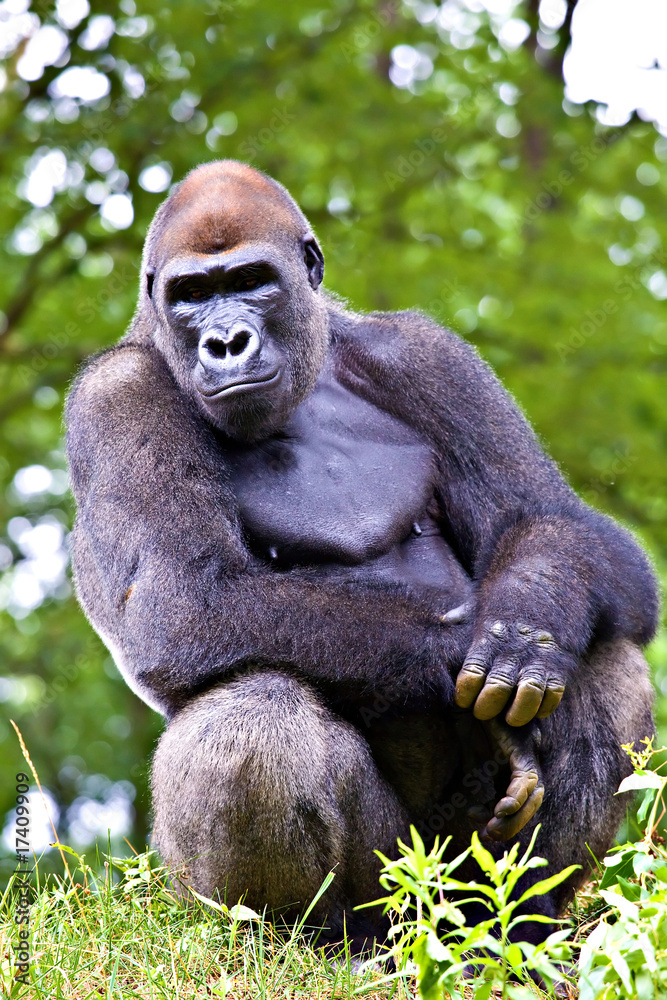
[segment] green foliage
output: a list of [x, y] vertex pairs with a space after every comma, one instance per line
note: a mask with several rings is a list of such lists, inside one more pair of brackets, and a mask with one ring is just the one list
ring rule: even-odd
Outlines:
[[[209, 996], [287, 998], [303, 992], [340, 998], [363, 995], [398, 1000], [411, 996], [414, 976], [422, 1000], [490, 1000], [491, 996], [520, 1000], [544, 996], [535, 979], [550, 992], [565, 984], [579, 991], [580, 1000], [658, 1000], [667, 991], [667, 851], [657, 829], [667, 786], [664, 764], [651, 771], [656, 752], [648, 739], [640, 750], [628, 746], [635, 772], [620, 785], [619, 793], [638, 789], [645, 793], [640, 812], [647, 829], [641, 842], [619, 846], [605, 859], [598, 893], [607, 908], [574, 937], [570, 925], [554, 931], [539, 945], [511, 940], [526, 922], [554, 924], [545, 916], [518, 913], [522, 905], [566, 880], [574, 867], [535, 882], [533, 872], [548, 862], [532, 855], [537, 829], [523, 854], [517, 844], [497, 859], [473, 834], [470, 846], [457, 857], [445, 859], [450, 839], [428, 851], [414, 827], [411, 846], [399, 841], [400, 857], [393, 861], [379, 853], [384, 866], [380, 882], [387, 895], [369, 906], [381, 904], [391, 918], [390, 948], [360, 966], [354, 965], [347, 950], [333, 963], [317, 945], [317, 932], [308, 923], [313, 906], [335, 878], [331, 872], [309, 908], [292, 927], [281, 927], [239, 902], [229, 906], [189, 890], [186, 901], [177, 897], [166, 869], [156, 865], [151, 851], [131, 857], [97, 856], [94, 864], [66, 845], [56, 844], [64, 859], [64, 876], [44, 873], [38, 865], [28, 877], [35, 888], [29, 923], [30, 985], [17, 981], [16, 937], [20, 896], [12, 876], [0, 904], [0, 989], [7, 998], [82, 1000], [103, 990], [108, 999], [153, 998]], [[475, 860], [481, 874], [479, 879], [457, 878], [465, 861]], [[466, 911], [472, 904], [489, 914], [474, 925], [467, 922]], [[377, 967], [392, 957], [397, 971], [381, 977]], [[578, 965], [571, 963], [578, 949]]]
[[[395, 862], [378, 853], [384, 865], [379, 883], [391, 894], [378, 901], [392, 917], [392, 956], [399, 970], [397, 976], [405, 975], [410, 962], [416, 966], [419, 991], [423, 1000], [441, 1000], [445, 993], [454, 1000], [464, 1000], [466, 985], [472, 986], [477, 1000], [488, 1000], [494, 988], [499, 988], [501, 997], [522, 1000], [535, 996], [534, 989], [517, 985], [517, 981], [532, 982], [531, 973], [550, 986], [566, 979], [558, 965], [568, 960], [571, 952], [565, 940], [570, 936], [569, 928], [552, 932], [540, 945], [512, 940], [521, 924], [528, 922], [554, 923], [544, 916], [519, 914], [521, 906], [535, 896], [545, 894], [572, 874], [574, 866], [521, 890], [517, 887], [520, 879], [534, 869], [548, 864], [545, 859], [531, 855], [539, 827], [535, 831], [528, 847], [519, 859], [520, 846], [516, 844], [498, 860], [483, 847], [476, 832], [472, 834], [471, 846], [451, 861], [442, 861], [451, 838], [435, 845], [428, 854], [416, 829], [411, 827], [412, 847], [399, 842], [401, 855]], [[488, 881], [462, 881], [454, 875], [470, 854]], [[481, 905], [490, 915], [472, 926], [467, 925], [464, 908], [473, 904]]]
[[[492, 994], [519, 1000], [535, 997], [535, 977], [549, 989], [568, 981], [576, 984], [580, 1000], [657, 1000], [667, 992], [667, 850], [656, 828], [665, 808], [666, 775], [661, 774], [667, 763], [655, 763], [664, 758], [664, 749], [654, 752], [652, 740], [646, 739], [642, 748], [625, 747], [633, 763], [633, 773], [620, 784], [619, 793], [637, 790], [645, 793], [637, 816], [645, 826], [645, 836], [638, 842], [619, 845], [605, 858], [597, 892], [606, 909], [586, 928], [587, 936], [573, 942], [571, 926], [552, 932], [540, 946], [511, 941], [511, 932], [527, 921], [551, 923], [545, 916], [517, 915], [517, 910], [529, 899], [548, 892], [574, 872], [576, 865], [522, 889], [519, 879], [547, 861], [531, 855], [538, 830], [520, 859], [518, 843], [497, 860], [482, 846], [475, 832], [469, 848], [457, 857], [444, 862], [449, 839], [427, 852], [416, 830], [412, 827], [412, 847], [399, 842], [400, 857], [393, 861], [380, 854], [384, 867], [379, 882], [390, 894], [378, 901], [392, 917], [391, 950], [375, 962], [393, 958], [398, 971], [385, 980], [402, 979], [415, 973], [422, 1000], [463, 1000], [471, 987], [477, 1000], [487, 1000]], [[460, 881], [456, 872], [470, 855], [489, 881]], [[489, 917], [473, 926], [467, 924], [464, 909], [474, 902], [488, 909]], [[576, 950], [580, 953], [576, 967], [569, 964]]]
[[579, 965], [580, 1000], [653, 1000], [664, 996], [667, 989], [667, 854], [662, 837], [657, 835], [657, 822], [664, 811], [667, 776], [660, 773], [664, 763], [656, 770], [650, 770], [649, 765], [655, 754], [650, 740], [645, 740], [645, 749], [638, 751], [629, 748], [634, 764], [634, 773], [622, 782], [618, 792], [636, 790], [644, 793], [638, 816], [647, 825], [643, 840], [616, 847], [604, 861], [604, 873], [599, 890], [608, 907], [601, 920], [582, 944]]

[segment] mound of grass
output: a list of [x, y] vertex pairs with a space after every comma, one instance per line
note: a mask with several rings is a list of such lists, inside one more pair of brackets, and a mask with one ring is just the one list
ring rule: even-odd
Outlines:
[[[336, 955], [318, 944], [318, 930], [308, 924], [310, 912], [335, 875], [328, 876], [308, 911], [292, 927], [279, 926], [240, 903], [229, 907], [190, 891], [186, 901], [175, 893], [169, 874], [150, 851], [126, 859], [97, 854], [94, 863], [58, 843], [65, 875], [47, 874], [17, 849], [18, 867], [0, 901], [0, 995], [3, 1000], [91, 1000], [168, 1000], [220, 997], [232, 1000], [369, 997], [384, 1000], [459, 998], [463, 1000], [522, 1000], [548, 996], [532, 982], [536, 976], [556, 989], [559, 997], [580, 995], [582, 1000], [656, 1000], [667, 995], [667, 850], [657, 828], [665, 809], [667, 778], [661, 755], [648, 739], [639, 751], [627, 746], [635, 771], [619, 788], [643, 793], [636, 819], [646, 827], [641, 840], [616, 846], [602, 862], [597, 883], [582, 890], [572, 910], [574, 926], [556, 928], [539, 947], [514, 942], [512, 930], [522, 921], [517, 883], [528, 870], [547, 863], [531, 854], [532, 844], [521, 858], [516, 845], [496, 861], [473, 834], [471, 845], [458, 859], [444, 860], [446, 843], [427, 852], [415, 830], [396, 861], [385, 858], [380, 884], [389, 893], [381, 901], [394, 924], [389, 942], [393, 965], [381, 961], [382, 953], [361, 965], [346, 946]], [[468, 927], [463, 911], [448, 898], [471, 894], [488, 908], [488, 919]], [[457, 882], [455, 869], [470, 852], [486, 877], [478, 882]], [[548, 890], [567, 875], [567, 870], [524, 890], [523, 899]], [[37, 785], [39, 780], [24, 750]]]
[[0, 911], [0, 990], [3, 998], [34, 998], [38, 1000], [85, 1000], [102, 997], [106, 1000], [187, 1000], [191, 998], [216, 997], [238, 1000], [249, 998], [344, 998], [361, 991], [370, 998], [407, 997], [404, 986], [381, 987], [381, 972], [371, 966], [360, 971], [345, 950], [335, 962], [317, 945], [316, 933], [307, 927], [307, 916], [290, 929], [279, 930], [263, 916], [240, 904], [230, 908], [194, 895], [186, 906], [175, 896], [164, 869], [156, 866], [151, 851], [128, 859], [99, 859], [94, 866], [68, 848], [61, 847], [68, 857], [68, 875], [63, 878], [53, 874], [42, 880], [38, 865], [31, 876], [36, 889], [30, 910], [29, 935], [30, 973], [27, 985], [17, 978], [17, 922], [19, 900], [14, 877], [4, 894]]

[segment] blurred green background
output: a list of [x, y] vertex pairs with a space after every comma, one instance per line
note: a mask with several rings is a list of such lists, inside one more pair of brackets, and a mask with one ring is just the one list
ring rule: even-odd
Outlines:
[[[562, 64], [571, 36], [564, 0], [546, 2], [292, 0], [281, 5], [265, 0], [122, 0], [118, 4], [72, 0], [53, 3], [6, 0], [0, 4], [4, 69], [0, 98], [1, 168], [0, 497], [0, 819], [11, 815], [15, 774], [24, 764], [9, 718], [19, 724], [53, 806], [63, 840], [83, 848], [110, 827], [119, 851], [125, 834], [140, 850], [149, 829], [147, 762], [162, 722], [129, 691], [75, 603], [67, 568], [67, 535], [73, 516], [62, 446], [62, 404], [68, 385], [85, 357], [117, 341], [133, 312], [143, 234], [171, 182], [202, 161], [225, 156], [249, 161], [285, 184], [310, 217], [326, 255], [325, 285], [361, 309], [420, 307], [473, 343], [510, 388], [574, 487], [591, 503], [626, 523], [645, 544], [664, 578], [667, 541], [665, 478], [667, 300], [666, 136], [635, 114], [622, 126], [609, 125], [595, 104], [565, 101]], [[658, 691], [657, 715], [663, 741], [667, 736], [667, 643], [659, 636], [649, 652]], [[53, 838], [35, 817], [35, 847]]]

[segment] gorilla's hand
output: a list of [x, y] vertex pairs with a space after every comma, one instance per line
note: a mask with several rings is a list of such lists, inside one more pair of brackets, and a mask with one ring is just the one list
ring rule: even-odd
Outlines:
[[528, 730], [520, 734], [510, 729], [495, 718], [487, 724], [490, 737], [508, 758], [511, 771], [511, 779], [505, 796], [495, 805], [493, 817], [487, 822], [482, 834], [494, 840], [508, 840], [515, 836], [530, 820], [541, 805], [545, 791], [535, 751], [535, 735]]
[[[463, 709], [473, 707], [473, 715], [480, 720], [489, 720], [500, 714], [511, 700], [505, 719], [511, 726], [523, 726], [534, 718], [544, 718], [555, 710], [563, 696], [566, 680], [576, 663], [576, 657], [559, 647], [552, 634], [542, 629], [518, 622], [486, 620], [475, 631], [474, 637], [456, 682], [456, 704]], [[472, 605], [465, 605], [448, 613], [442, 620], [448, 625], [467, 622], [472, 615]]]

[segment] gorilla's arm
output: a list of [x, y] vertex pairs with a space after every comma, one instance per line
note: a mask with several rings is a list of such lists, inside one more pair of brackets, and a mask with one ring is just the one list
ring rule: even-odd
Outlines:
[[342, 321], [339, 336], [342, 378], [352, 388], [407, 421], [432, 442], [438, 463], [439, 497], [443, 514], [443, 530], [476, 582], [475, 608], [455, 609], [451, 622], [473, 620], [473, 639], [457, 683], [457, 701], [463, 708], [472, 706], [479, 719], [490, 719], [503, 710], [517, 690], [506, 719], [515, 726], [552, 712], [558, 704], [569, 674], [593, 641], [624, 637], [643, 645], [651, 638], [656, 626], [658, 602], [654, 578], [647, 558], [627, 531], [583, 503], [566, 484], [555, 464], [545, 454], [516, 405], [475, 351], [455, 335], [415, 312], [362, 318], [352, 324]]
[[151, 348], [125, 346], [106, 353], [89, 365], [71, 393], [68, 408], [68, 452], [78, 511], [72, 542], [77, 589], [88, 615], [113, 652], [130, 685], [152, 706], [171, 714], [195, 691], [246, 665], [265, 663], [298, 671], [338, 697], [358, 699], [379, 691], [398, 702], [439, 693], [451, 702], [454, 689], [446, 667], [460, 664], [466, 651], [453, 628], [441, 625], [438, 610], [421, 605], [397, 592], [366, 587], [362, 598], [352, 586], [319, 577], [312, 582], [293, 573], [276, 573], [254, 559], [244, 544], [214, 435], [174, 383], [160, 355]]

